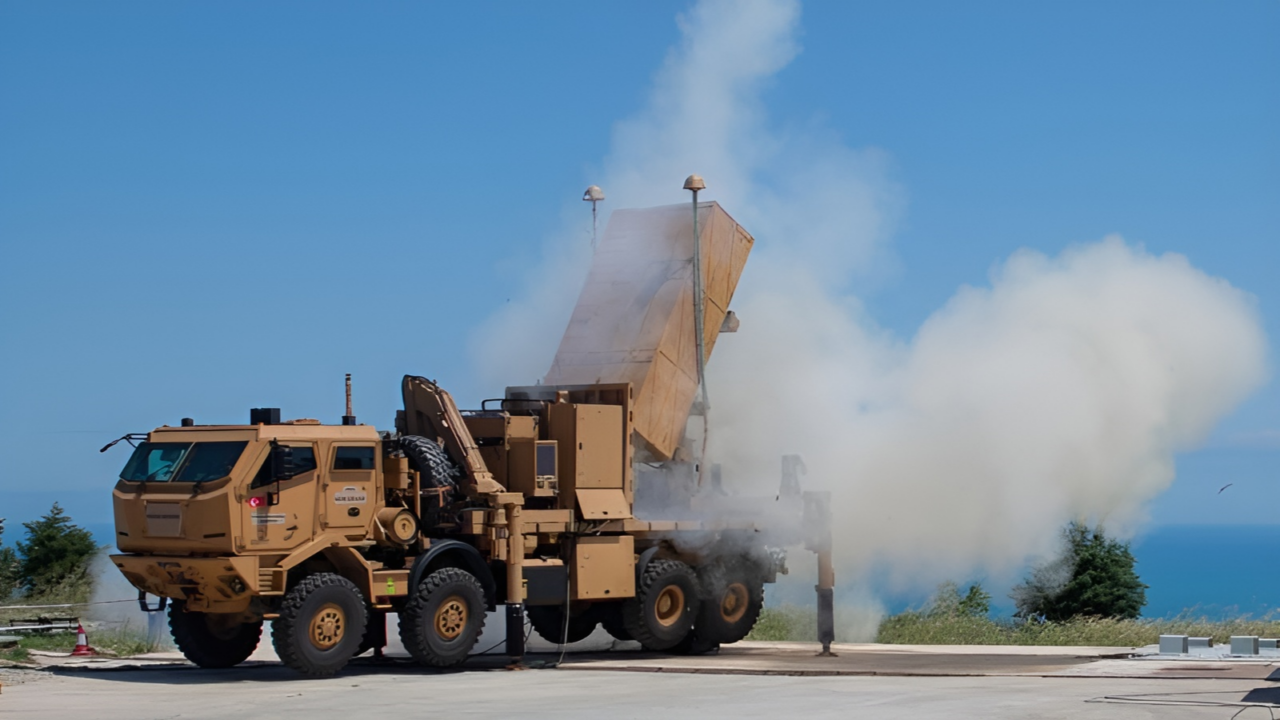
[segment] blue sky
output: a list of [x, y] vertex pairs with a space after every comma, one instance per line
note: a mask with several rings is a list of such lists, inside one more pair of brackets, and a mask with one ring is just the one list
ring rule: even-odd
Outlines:
[[[360, 420], [389, 428], [404, 372], [436, 376], [468, 404], [501, 391], [480, 384], [467, 351], [468, 334], [506, 301], [565, 214], [587, 212], [578, 197], [599, 174], [616, 123], [643, 108], [651, 80], [679, 35], [675, 19], [686, 3], [157, 4], [8, 3], [0, 6], [0, 392], [0, 516], [28, 521], [57, 499], [82, 523], [110, 521], [109, 489], [126, 454], [96, 452], [110, 438], [191, 416], [202, 422], [243, 422], [252, 406], [281, 406], [287, 416], [339, 417], [343, 372], [354, 372]], [[1280, 133], [1280, 3], [880, 3], [811, 2], [803, 8], [800, 55], [776, 76], [763, 96], [773, 122], [795, 134], [814, 128], [884, 152], [907, 201], [890, 249], [895, 261], [862, 297], [879, 323], [906, 338], [962, 284], [983, 284], [991, 267], [1022, 246], [1050, 253], [1115, 231], [1157, 253], [1182, 252], [1198, 267], [1255, 295], [1270, 338], [1280, 337]], [[1153, 523], [1274, 522], [1270, 509], [1279, 506], [1280, 392], [1271, 383], [1224, 422], [1205, 449], [1180, 457], [1178, 481], [1152, 507]]]

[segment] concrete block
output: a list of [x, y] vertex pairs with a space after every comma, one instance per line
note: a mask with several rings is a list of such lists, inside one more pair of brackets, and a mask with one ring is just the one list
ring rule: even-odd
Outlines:
[[1256, 636], [1230, 636], [1230, 653], [1233, 655], [1255, 655], [1259, 654], [1259, 638]]
[[1188, 637], [1188, 649], [1198, 649], [1212, 648], [1212, 637]]
[[1159, 650], [1160, 654], [1186, 654], [1188, 651], [1188, 636], [1184, 635], [1160, 635], [1159, 640]]
[[1260, 651], [1271, 650], [1280, 650], [1280, 640], [1274, 639], [1261, 638], [1259, 641], [1259, 645]]

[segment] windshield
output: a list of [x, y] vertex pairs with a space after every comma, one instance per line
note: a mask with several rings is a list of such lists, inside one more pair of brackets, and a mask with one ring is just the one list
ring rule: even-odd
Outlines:
[[235, 442], [164, 443], [143, 442], [135, 450], [120, 475], [122, 480], [137, 482], [190, 482], [197, 483], [220, 479], [227, 476], [247, 445], [245, 441]]

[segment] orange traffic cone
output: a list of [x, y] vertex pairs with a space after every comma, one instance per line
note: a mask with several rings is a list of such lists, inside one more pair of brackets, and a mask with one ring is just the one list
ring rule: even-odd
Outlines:
[[76, 644], [70, 656], [95, 656], [97, 653], [88, 645], [86, 632], [82, 624], [78, 624]]

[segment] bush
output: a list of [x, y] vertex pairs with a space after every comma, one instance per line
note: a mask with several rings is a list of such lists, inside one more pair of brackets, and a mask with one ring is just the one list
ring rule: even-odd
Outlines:
[[1145, 591], [1148, 586], [1141, 583], [1135, 570], [1136, 563], [1128, 544], [1107, 538], [1100, 527], [1091, 529], [1079, 522], [1072, 522], [1063, 530], [1063, 550], [1061, 556], [1052, 562], [1036, 567], [1024, 583], [1014, 588], [1010, 595], [1017, 607], [1016, 617], [1025, 619], [1034, 618], [1055, 622], [1061, 622], [1077, 617], [1136, 619], [1146, 602]]
[[18, 558], [13, 548], [3, 546], [4, 519], [0, 517], [0, 603], [7, 601], [13, 594], [17, 587], [18, 581], [19, 563]]
[[1250, 635], [1273, 637], [1280, 635], [1280, 619], [1269, 617], [1258, 619], [1245, 617], [1217, 622], [1189, 616], [1160, 620], [1079, 617], [1059, 622], [1020, 621], [1007, 619], [997, 620], [967, 616], [930, 615], [919, 612], [909, 612], [886, 618], [880, 626], [876, 642], [898, 644], [1018, 645], [1094, 646], [1107, 647], [1136, 647], [1157, 644], [1161, 634], [1180, 634], [1214, 638], [1214, 643], [1227, 643], [1231, 635]]
[[59, 505], [54, 503], [50, 512], [39, 520], [25, 523], [26, 539], [17, 543], [19, 557], [17, 575], [18, 582], [28, 594], [39, 594], [83, 576], [88, 562], [98, 549], [89, 532], [73, 524]]
[[990, 594], [983, 590], [980, 583], [971, 584], [963, 597], [956, 583], [948, 581], [939, 585], [925, 612], [930, 615], [978, 617], [986, 617], [990, 611]]

